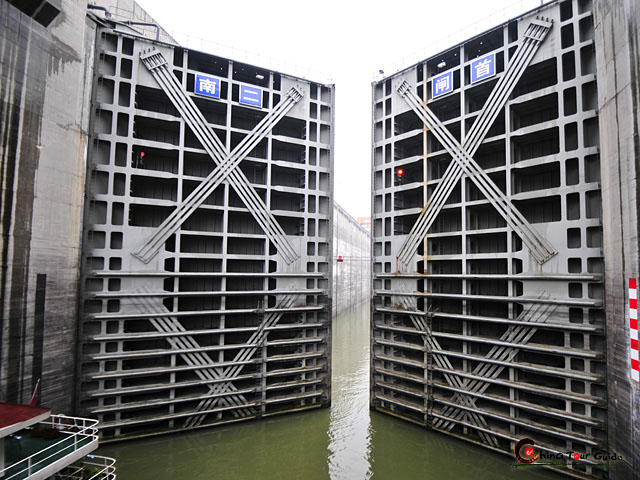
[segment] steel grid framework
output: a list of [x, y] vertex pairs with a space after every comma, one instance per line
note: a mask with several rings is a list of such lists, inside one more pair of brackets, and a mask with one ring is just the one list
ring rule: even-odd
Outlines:
[[[331, 238], [332, 231], [333, 87], [99, 27], [92, 118], [93, 141], [89, 153], [83, 267], [79, 406], [88, 415], [100, 418], [103, 439], [127, 438], [254, 418], [330, 404]], [[204, 74], [218, 81], [219, 98], [194, 93], [195, 74]], [[247, 86], [262, 93], [261, 106], [249, 105], [240, 90]]]
[[[593, 23], [590, 0], [567, 0], [542, 7], [373, 84], [372, 215], [373, 287], [372, 326], [371, 404], [374, 409], [513, 455], [514, 444], [523, 437], [532, 438], [543, 452], [563, 454], [568, 467], [557, 470], [578, 477], [606, 477], [606, 470], [592, 464], [593, 454], [606, 452], [606, 400], [600, 169]], [[495, 75], [472, 82], [472, 62], [495, 53]], [[451, 92], [433, 97], [434, 79], [450, 71]], [[580, 461], [569, 459], [568, 452], [590, 453]]]

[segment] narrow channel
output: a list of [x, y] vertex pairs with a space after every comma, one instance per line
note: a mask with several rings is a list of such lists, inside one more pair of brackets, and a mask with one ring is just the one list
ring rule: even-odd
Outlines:
[[195, 480], [256, 479], [330, 479], [334, 480], [389, 479], [464, 479], [483, 480], [564, 478], [538, 468], [513, 468], [514, 459], [379, 413], [369, 411], [369, 304], [364, 303], [334, 318], [332, 361], [332, 408], [213, 428], [194, 432], [105, 445], [97, 454], [116, 457], [119, 480], [148, 480], [183, 479]]

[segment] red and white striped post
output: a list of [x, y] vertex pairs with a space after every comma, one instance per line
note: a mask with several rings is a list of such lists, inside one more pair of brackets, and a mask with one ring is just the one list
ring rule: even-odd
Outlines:
[[629, 278], [629, 308], [630, 330], [630, 347], [631, 369], [631, 379], [637, 382], [640, 381], [640, 358], [639, 353], [638, 330], [637, 292], [637, 279], [633, 278]]

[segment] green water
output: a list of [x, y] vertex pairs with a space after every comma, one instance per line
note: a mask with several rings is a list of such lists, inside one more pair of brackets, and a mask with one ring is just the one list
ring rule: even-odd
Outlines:
[[513, 459], [369, 410], [368, 406], [369, 358], [369, 306], [363, 305], [335, 318], [333, 332], [332, 401], [331, 408], [181, 434], [163, 436], [153, 439], [117, 443], [101, 447], [97, 453], [116, 458], [118, 480], [211, 479], [311, 479], [353, 480], [368, 479], [468, 479], [479, 480], [564, 478], [538, 469], [512, 469]]

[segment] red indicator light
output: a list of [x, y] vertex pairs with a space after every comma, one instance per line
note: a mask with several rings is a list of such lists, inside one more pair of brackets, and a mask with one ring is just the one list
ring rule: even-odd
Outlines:
[[140, 156], [142, 159], [145, 155], [145, 152], [143, 151], [140, 152]]
[[343, 256], [339, 255], [337, 258], [337, 262], [343, 262]]
[[404, 172], [405, 171], [401, 168], [399, 168], [396, 173], [398, 174], [396, 175], [402, 176]]

